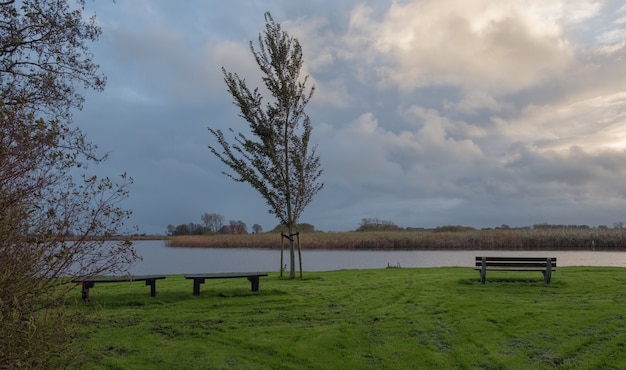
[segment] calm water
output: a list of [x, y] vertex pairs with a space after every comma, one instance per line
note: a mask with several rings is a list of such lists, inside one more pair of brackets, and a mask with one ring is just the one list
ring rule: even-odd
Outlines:
[[[559, 266], [609, 266], [626, 267], [626, 252], [559, 251], [539, 252], [495, 251], [349, 251], [303, 250], [303, 271], [326, 271], [348, 269], [384, 268], [389, 265], [407, 267], [473, 266], [475, 256], [483, 255], [526, 256], [557, 257]], [[172, 274], [222, 272], [260, 271], [268, 272], [279, 271], [280, 250], [241, 249], [170, 248], [166, 246], [164, 241], [156, 241], [136, 241], [134, 245], [139, 255], [143, 257], [143, 261], [137, 263], [129, 272], [136, 275], [153, 274]], [[286, 251], [284, 261], [288, 263], [288, 254]]]

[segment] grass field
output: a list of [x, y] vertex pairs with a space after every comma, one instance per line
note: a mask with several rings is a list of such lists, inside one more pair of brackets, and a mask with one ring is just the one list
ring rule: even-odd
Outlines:
[[624, 306], [626, 302], [626, 268], [570, 267], [560, 268], [554, 273], [551, 285], [544, 285], [541, 273], [489, 272], [486, 285], [480, 285], [477, 272], [468, 268], [397, 268], [306, 273], [303, 280], [280, 280], [276, 273], [261, 279], [260, 292], [252, 293], [247, 279], [206, 280], [199, 297], [192, 296], [192, 283], [181, 276], [171, 276], [157, 282], [157, 296], [150, 297], [149, 288], [140, 283], [98, 284], [91, 290], [91, 302], [82, 303], [78, 286], [68, 305], [82, 312], [83, 324], [75, 343], [83, 349], [75, 361], [75, 368], [86, 369], [365, 369], [458, 369], [605, 369], [626, 367], [626, 326]]

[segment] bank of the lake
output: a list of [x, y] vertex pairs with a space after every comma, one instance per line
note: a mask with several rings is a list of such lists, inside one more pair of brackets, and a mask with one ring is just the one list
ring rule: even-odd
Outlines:
[[[565, 228], [561, 229], [506, 229], [466, 230], [457, 232], [432, 230], [323, 233], [303, 233], [299, 235], [301, 244], [307, 249], [348, 250], [507, 250], [585, 250], [626, 251], [626, 229], [618, 228]], [[278, 249], [286, 240], [276, 233], [264, 233], [262, 234], [228, 235], [192, 235], [168, 237], [168, 245], [173, 247]]]
[[626, 330], [623, 308], [626, 303], [626, 269], [597, 267], [563, 267], [554, 272], [551, 285], [544, 285], [541, 274], [504, 272], [490, 275], [486, 285], [481, 285], [472, 267], [446, 267], [442, 268], [402, 268], [309, 272], [303, 280], [279, 279], [276, 273], [261, 279], [259, 293], [252, 293], [246, 279], [211, 280], [204, 283], [200, 297], [192, 296], [192, 283], [179, 275], [171, 275], [157, 283], [157, 295], [151, 298], [146, 287], [139, 283], [102, 284], [93, 289], [90, 303], [81, 302], [78, 287], [69, 305], [83, 313], [84, 323], [75, 343], [81, 350], [75, 361], [75, 369], [365, 369], [447, 369], [470, 368], [497, 369], [555, 369], [623, 368], [626, 363]]

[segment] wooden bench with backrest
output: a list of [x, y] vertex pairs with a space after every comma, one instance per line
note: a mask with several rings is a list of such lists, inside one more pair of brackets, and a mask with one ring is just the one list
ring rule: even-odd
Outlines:
[[165, 275], [150, 275], [136, 276], [130, 275], [128, 276], [111, 276], [84, 278], [74, 279], [72, 282], [82, 284], [82, 298], [85, 302], [89, 300], [89, 289], [94, 287], [94, 283], [113, 283], [126, 282], [145, 281], [146, 286], [151, 286], [150, 293], [153, 298], [156, 293], [156, 280], [165, 279]]
[[251, 283], [251, 292], [259, 292], [259, 278], [263, 276], [268, 276], [267, 273], [259, 272], [240, 272], [238, 273], [217, 273], [195, 274], [187, 274], [183, 276], [187, 279], [193, 279], [193, 295], [197, 297], [200, 293], [200, 284], [204, 283], [206, 279], [215, 279], [238, 278], [247, 278]]
[[557, 261], [555, 257], [476, 257], [474, 269], [479, 271], [481, 284], [485, 284], [486, 276], [486, 271], [537, 271], [543, 273], [545, 284], [549, 284], [551, 280], [551, 274], [556, 269]]

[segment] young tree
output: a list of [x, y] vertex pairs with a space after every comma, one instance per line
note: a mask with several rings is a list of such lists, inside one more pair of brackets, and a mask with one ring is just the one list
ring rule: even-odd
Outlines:
[[71, 342], [71, 316], [62, 312], [64, 296], [75, 287], [70, 278], [125, 271], [137, 257], [129, 242], [114, 243], [106, 241], [108, 236], [118, 233], [131, 213], [118, 207], [119, 202], [127, 196], [126, 186], [132, 181], [124, 174], [119, 184], [107, 178], [100, 179], [85, 172], [89, 165], [106, 159], [97, 155], [95, 146], [88, 142], [82, 132], [72, 125], [71, 111], [82, 107], [83, 99], [76, 87], [102, 90], [106, 79], [98, 74], [86, 44], [97, 39], [101, 32], [94, 19], [83, 18], [84, 2], [79, 0], [73, 7], [65, 0], [0, 1], [0, 264], [2, 270], [0, 280], [0, 364], [9, 368], [19, 367], [32, 368], [65, 367], [58, 363], [52, 364], [58, 356], [71, 353], [65, 347]]
[[219, 144], [208, 148], [235, 173], [224, 173], [236, 181], [248, 183], [261, 194], [269, 206], [269, 212], [275, 215], [287, 229], [290, 242], [290, 278], [295, 278], [294, 229], [301, 214], [313, 197], [324, 186], [317, 181], [321, 174], [320, 159], [315, 152], [316, 146], [309, 147], [312, 128], [309, 118], [304, 109], [313, 95], [314, 87], [307, 91], [306, 84], [308, 77], [300, 78], [300, 72], [303, 64], [302, 49], [297, 39], [289, 36], [273, 19], [269, 12], [265, 14], [266, 30], [258, 39], [258, 51], [250, 41], [251, 51], [264, 76], [262, 80], [274, 100], [264, 103], [258, 88], [251, 90], [237, 74], [228, 72], [222, 68], [228, 90], [240, 111], [240, 115], [249, 125], [252, 138], [240, 133], [236, 135], [232, 144], [227, 141], [222, 131], [209, 128]]

